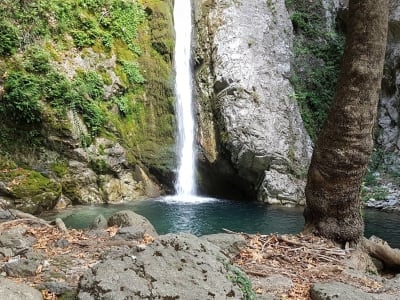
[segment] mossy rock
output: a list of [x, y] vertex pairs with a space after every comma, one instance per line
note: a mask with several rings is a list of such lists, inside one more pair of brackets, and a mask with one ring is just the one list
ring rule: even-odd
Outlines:
[[58, 183], [46, 177], [35, 171], [21, 168], [15, 168], [13, 169], [4, 169], [0, 171], [0, 180], [6, 188], [8, 193], [15, 199], [14, 201], [16, 208], [26, 212], [34, 214], [42, 212], [44, 210], [50, 210], [55, 206], [61, 193], [61, 185]]

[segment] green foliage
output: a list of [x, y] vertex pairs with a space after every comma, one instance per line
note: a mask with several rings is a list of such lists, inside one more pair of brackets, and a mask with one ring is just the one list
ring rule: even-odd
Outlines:
[[256, 299], [255, 294], [255, 293], [252, 289], [252, 285], [250, 280], [246, 274], [241, 270], [235, 266], [231, 265], [228, 265], [229, 270], [234, 273], [234, 275], [229, 277], [230, 280], [234, 283], [238, 284], [240, 287], [242, 291], [245, 300], [252, 300]]
[[75, 80], [76, 84], [80, 85], [81, 92], [83, 92], [89, 96], [90, 98], [98, 100], [102, 99], [104, 95], [104, 83], [102, 78], [100, 75], [93, 71], [89, 71], [87, 72], [83, 72], [78, 74], [78, 76]]
[[129, 103], [130, 102], [128, 98], [129, 97], [123, 96], [121, 97], [114, 97], [114, 101], [117, 105], [119, 111], [121, 115], [125, 117], [132, 113], [132, 109]]
[[388, 189], [386, 187], [382, 187], [376, 186], [370, 187], [362, 186], [361, 193], [361, 198], [363, 202], [366, 202], [372, 199], [377, 200], [385, 200], [389, 193]]
[[93, 101], [85, 101], [80, 103], [82, 107], [80, 107], [84, 117], [85, 122], [92, 135], [93, 136], [97, 135], [100, 131], [104, 124], [106, 118], [104, 113], [97, 102]]
[[127, 77], [129, 83], [132, 84], [142, 84], [146, 81], [145, 80], [143, 76], [140, 72], [138, 64], [134, 62], [126, 61], [121, 61], [122, 66], [123, 70]]
[[9, 22], [2, 20], [4, 21], [0, 21], [0, 34], [1, 38], [0, 49], [0, 56], [7, 55], [11, 55], [15, 53], [19, 45], [19, 39], [20, 41], [19, 33], [18, 29], [13, 25]]
[[112, 173], [112, 170], [110, 170], [105, 160], [101, 159], [94, 159], [96, 160], [91, 160], [89, 164], [95, 173], [100, 174], [108, 174]]
[[[0, 33], [2, 37], [0, 48], [0, 73], [7, 74], [0, 79], [0, 84], [5, 90], [0, 100], [2, 104], [0, 108], [0, 141], [2, 150], [9, 146], [17, 146], [13, 139], [26, 140], [26, 144], [43, 145], [47, 140], [39, 133], [44, 132], [42, 126], [54, 131], [66, 129], [65, 124], [70, 124], [65, 112], [72, 111], [76, 122], [82, 118], [88, 129], [88, 133], [82, 128], [78, 128], [81, 144], [88, 147], [96, 134], [104, 134], [110, 138], [117, 139], [133, 152], [140, 153], [142, 144], [148, 141], [154, 142], [155, 147], [173, 142], [174, 128], [173, 94], [171, 90], [171, 68], [170, 59], [173, 46], [173, 32], [170, 20], [170, 4], [163, 1], [152, 1], [146, 2], [153, 12], [152, 16], [147, 16], [142, 5], [143, 1], [121, 0], [34, 0], [24, 1], [2, 0], [0, 4]], [[104, 86], [109, 86], [115, 82], [113, 71], [123, 83], [120, 91], [111, 101], [105, 98]], [[76, 65], [72, 59], [75, 54], [80, 55], [94, 69], [76, 70]], [[106, 64], [102, 67], [100, 60], [104, 57], [110, 58], [117, 57], [117, 66]], [[163, 45], [163, 49], [158, 54], [152, 46], [156, 41]], [[116, 130], [108, 131], [103, 130], [105, 123], [110, 121]], [[115, 114], [114, 106], [118, 107], [119, 113]], [[141, 96], [146, 93], [147, 101]], [[64, 69], [68, 69], [68, 74], [64, 74]], [[158, 36], [151, 36], [156, 31]], [[146, 70], [145, 78], [142, 70]]]
[[73, 107], [73, 104], [77, 97], [76, 93], [72, 88], [70, 81], [64, 75], [60, 73], [55, 71], [51, 71], [44, 77], [41, 86], [44, 96], [45, 100], [49, 102], [56, 111], [58, 116], [60, 117], [64, 115], [67, 109]]
[[3, 116], [20, 124], [26, 124], [37, 123], [41, 121], [42, 108], [39, 102], [40, 98], [40, 87], [38, 81], [35, 76], [16, 72], [11, 72], [8, 76], [4, 85], [5, 93], [3, 97], [3, 103], [0, 108], [0, 112]]
[[291, 78], [291, 82], [295, 90], [294, 96], [298, 101], [305, 126], [312, 139], [315, 140], [325, 120], [335, 93], [337, 79], [339, 74], [340, 62], [344, 49], [344, 35], [339, 32], [328, 32], [326, 29], [326, 22], [322, 4], [320, 0], [311, 2], [304, 0], [299, 1], [286, 1], [286, 5], [291, 11], [291, 20], [296, 34], [294, 44], [294, 52], [295, 56], [293, 66], [294, 71]]
[[40, 47], [36, 45], [33, 45], [26, 50], [24, 54], [24, 65], [25, 69], [27, 72], [43, 74], [48, 72], [51, 70], [50, 59], [50, 55], [46, 52]]

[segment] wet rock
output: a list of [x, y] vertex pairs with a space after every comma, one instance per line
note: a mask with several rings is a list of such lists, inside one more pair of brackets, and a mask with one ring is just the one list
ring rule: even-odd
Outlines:
[[237, 299], [243, 298], [240, 288], [228, 278], [238, 276], [228, 267], [228, 262], [218, 247], [202, 239], [189, 234], [169, 234], [160, 237], [143, 251], [127, 250], [118, 257], [104, 260], [95, 266], [81, 278], [78, 299], [82, 300], [105, 299], [131, 299]]
[[134, 211], [125, 210], [124, 211], [120, 211], [114, 214], [109, 218], [108, 222], [108, 226], [113, 226], [115, 225], [123, 227], [134, 227], [139, 231], [143, 231], [143, 234], [146, 233], [154, 237], [158, 236], [158, 235], [152, 224], [144, 217], [133, 212]]
[[232, 258], [239, 254], [241, 249], [245, 247], [246, 245], [246, 241], [244, 237], [242, 235], [238, 234], [226, 234], [223, 233], [219, 234], [215, 234], [205, 235], [200, 238], [202, 238], [215, 245], [219, 247], [225, 255]]
[[92, 229], [103, 229], [107, 228], [107, 222], [106, 218], [102, 215], [100, 215], [96, 217], [90, 227]]
[[36, 270], [37, 270], [39, 266], [39, 262], [27, 259], [17, 259], [19, 260], [12, 261], [5, 264], [4, 265], [3, 269], [7, 274], [8, 276], [15, 277], [22, 277], [35, 276], [36, 274]]
[[5, 278], [0, 278], [0, 299], [17, 300], [41, 300], [43, 299], [41, 294], [39, 291], [24, 284], [19, 284]]

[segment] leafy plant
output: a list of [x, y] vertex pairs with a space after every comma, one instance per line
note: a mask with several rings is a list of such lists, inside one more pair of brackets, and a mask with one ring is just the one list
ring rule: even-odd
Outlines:
[[241, 270], [235, 266], [231, 265], [228, 265], [229, 270], [233, 272], [234, 275], [229, 276], [229, 279], [234, 283], [238, 284], [240, 287], [243, 294], [245, 300], [254, 300], [255, 298], [255, 293], [252, 289], [252, 285], [250, 280], [246, 274]]
[[25, 51], [24, 56], [25, 56], [24, 65], [26, 71], [33, 73], [46, 73], [50, 71], [52, 67], [51, 68], [50, 61], [50, 55], [37, 45], [35, 45], [30, 47]]
[[291, 19], [295, 31], [294, 50], [293, 73], [290, 80], [295, 90], [294, 96], [297, 100], [301, 109], [301, 114], [306, 128], [312, 139], [315, 140], [325, 120], [336, 89], [336, 82], [339, 72], [340, 66], [340, 62], [344, 49], [344, 35], [337, 31], [327, 31], [326, 26], [326, 22], [321, 1], [314, 1], [311, 3], [305, 0], [297, 1], [290, 1], [286, 0], [286, 4], [291, 10]]
[[82, 90], [90, 97], [93, 99], [101, 100], [103, 98], [104, 94], [104, 84], [103, 80], [99, 74], [98, 74], [94, 71], [87, 71], [89, 72], [84, 72], [79, 74], [78, 76], [77, 83], [81, 78], [82, 82], [80, 82]]
[[126, 116], [132, 113], [132, 110], [129, 104], [129, 99], [125, 96], [121, 96], [123, 97], [114, 98], [114, 102], [116, 103], [120, 113], [122, 116]]
[[20, 38], [19, 36], [19, 32], [17, 28], [9, 22], [3, 20], [1, 21], [0, 22], [0, 34], [1, 38], [0, 49], [0, 54], [1, 56], [6, 55], [11, 55], [15, 53], [19, 45]]
[[38, 80], [33, 75], [16, 72], [11, 72], [8, 76], [4, 86], [5, 93], [3, 99], [4, 104], [0, 108], [0, 112], [4, 115], [18, 123], [23, 124], [28, 124], [40, 122], [41, 118], [42, 108], [39, 102], [40, 96], [40, 90]]
[[146, 81], [145, 80], [143, 76], [140, 72], [138, 64], [134, 62], [126, 61], [121, 61], [124, 73], [126, 74], [128, 81], [131, 84], [142, 84]]

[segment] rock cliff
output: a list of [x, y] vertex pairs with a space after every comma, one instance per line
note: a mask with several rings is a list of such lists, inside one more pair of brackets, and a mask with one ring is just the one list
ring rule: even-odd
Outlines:
[[200, 0], [195, 2], [196, 45], [194, 56], [199, 125], [198, 136], [202, 184], [217, 195], [219, 187], [241, 196], [256, 196], [260, 201], [290, 205], [302, 203], [303, 199], [304, 177], [311, 152], [311, 142], [304, 128], [296, 101], [291, 96], [293, 91], [289, 81], [292, 40], [292, 26], [283, 0], [259, 1]]
[[4, 1], [0, 3], [0, 34], [7, 36], [7, 42], [0, 45], [0, 136], [0, 206], [15, 207], [30, 213], [38, 213], [58, 205], [97, 203], [139, 199], [157, 196], [172, 185], [171, 175], [174, 164], [174, 127], [172, 54], [173, 48], [172, 4], [171, 0], [113, 1], [41, 1], [18, 2]]
[[400, 168], [400, 120], [399, 116], [400, 102], [400, 15], [400, 3], [397, 1], [392, 1], [391, 5], [388, 41], [384, 73], [384, 77], [382, 85], [382, 91], [378, 113], [378, 126], [379, 126], [377, 142], [382, 146], [383, 150], [389, 153], [385, 158], [385, 163], [390, 171], [399, 172]]

